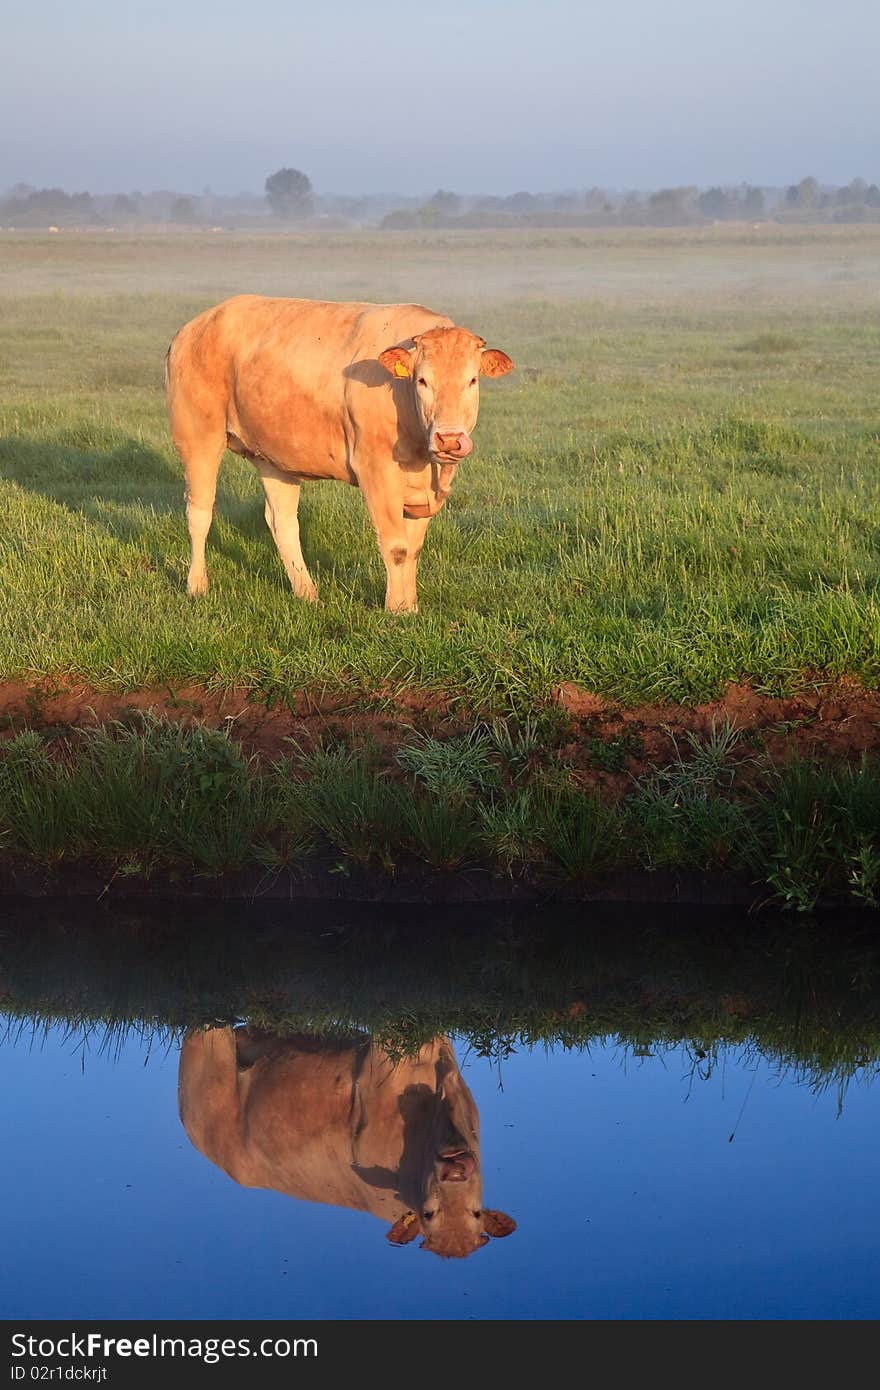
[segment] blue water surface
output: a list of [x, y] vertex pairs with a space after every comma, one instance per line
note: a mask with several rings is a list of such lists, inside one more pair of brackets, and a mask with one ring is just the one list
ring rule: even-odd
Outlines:
[[749, 1049], [720, 1051], [709, 1064], [678, 1047], [637, 1055], [610, 1039], [582, 1051], [523, 1047], [501, 1061], [479, 1058], [455, 1038], [458, 1061], [479, 1108], [485, 1204], [513, 1215], [518, 1229], [462, 1260], [440, 1260], [418, 1246], [390, 1246], [383, 1222], [368, 1214], [240, 1187], [192, 1147], [177, 1115], [178, 1044], [166, 1036], [81, 1034], [56, 1026], [37, 1033], [9, 1019], [0, 1046], [3, 1111], [3, 1221], [0, 1308], [5, 1319], [875, 1319], [880, 1313], [880, 1201], [876, 1179], [880, 1124], [877, 1087], [851, 1080], [844, 1093], [777, 1069]]

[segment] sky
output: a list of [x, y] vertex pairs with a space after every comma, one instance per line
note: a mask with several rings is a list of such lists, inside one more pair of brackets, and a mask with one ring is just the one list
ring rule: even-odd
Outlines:
[[150, 0], [149, 4], [111, 0], [0, 0], [5, 60], [0, 95], [0, 190], [20, 181], [95, 193], [159, 189], [216, 193], [262, 192], [266, 175], [286, 164], [306, 171], [318, 193], [429, 193], [441, 186], [465, 194], [726, 183], [788, 184], [810, 173], [823, 182], [880, 181], [880, 4], [875, 0], [444, 0], [232, 0]]

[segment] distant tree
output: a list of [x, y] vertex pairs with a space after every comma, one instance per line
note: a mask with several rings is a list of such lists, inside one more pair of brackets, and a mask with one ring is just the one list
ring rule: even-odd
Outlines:
[[752, 218], [759, 218], [764, 216], [765, 210], [764, 192], [760, 187], [746, 186], [742, 201], [742, 210], [745, 216]]
[[445, 190], [441, 188], [434, 193], [429, 201], [440, 213], [444, 217], [455, 217], [460, 213], [461, 200], [458, 194], [450, 190]]
[[416, 228], [419, 224], [419, 219], [417, 213], [408, 209], [394, 209], [384, 216], [380, 225], [383, 230], [408, 230]]
[[572, 213], [582, 211], [584, 204], [583, 196], [575, 192], [566, 190], [548, 196], [548, 204], [555, 211], [566, 213]]
[[115, 198], [112, 207], [112, 214], [117, 220], [136, 217], [139, 211], [138, 206], [134, 199], [128, 195], [120, 193]]
[[419, 223], [424, 226], [439, 226], [456, 217], [460, 213], [461, 200], [457, 194], [449, 190], [438, 189], [418, 210], [417, 218]]
[[873, 183], [866, 189], [865, 200], [866, 205], [870, 207], [880, 207], [880, 189], [877, 184]]
[[849, 184], [838, 189], [835, 200], [838, 204], [859, 204], [864, 205], [867, 201], [869, 187], [865, 179], [858, 177], [852, 180]]
[[649, 221], [661, 225], [675, 225], [688, 222], [696, 190], [692, 185], [661, 189], [650, 195], [648, 201]]
[[71, 195], [59, 188], [34, 189], [25, 196], [10, 198], [4, 205], [4, 216], [20, 220], [29, 225], [56, 224], [60, 225], [79, 224], [98, 220], [91, 195], [86, 192]]
[[798, 184], [790, 186], [786, 191], [785, 201], [790, 206], [805, 209], [815, 207], [819, 201], [819, 186], [817, 180], [812, 176], [808, 176], [800, 180]]
[[279, 218], [295, 218], [308, 216], [312, 207], [312, 185], [308, 176], [299, 170], [289, 167], [283, 167], [268, 177], [265, 182], [265, 191], [272, 213]]
[[521, 213], [532, 211], [538, 205], [538, 200], [534, 194], [526, 191], [519, 191], [504, 199], [504, 205], [509, 211]]
[[717, 219], [721, 219], [729, 215], [731, 202], [730, 196], [719, 186], [713, 186], [699, 195], [698, 202], [699, 209], [705, 216]]
[[192, 224], [198, 219], [195, 205], [191, 197], [181, 196], [175, 199], [171, 206], [169, 216], [172, 222], [183, 224]]

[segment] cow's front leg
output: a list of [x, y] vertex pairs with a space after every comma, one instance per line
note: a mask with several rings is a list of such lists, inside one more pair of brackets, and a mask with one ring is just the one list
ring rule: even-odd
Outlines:
[[[402, 613], [416, 611], [415, 563], [410, 556], [412, 537], [408, 529], [411, 524], [404, 516], [404, 482], [400, 470], [396, 468], [378, 476], [360, 475], [359, 481], [376, 534], [386, 573], [385, 610], [391, 612]], [[423, 533], [418, 539], [418, 550], [422, 547]]]
[[407, 607], [406, 611], [418, 612], [417, 591], [417, 569], [428, 526], [431, 518], [404, 518], [404, 525], [407, 547], [407, 556], [404, 566], [403, 584]]

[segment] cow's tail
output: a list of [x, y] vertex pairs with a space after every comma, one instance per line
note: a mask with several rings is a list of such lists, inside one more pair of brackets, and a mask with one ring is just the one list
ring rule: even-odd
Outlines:
[[164, 383], [166, 394], [168, 393], [170, 374], [170, 358], [176, 335], [169, 344], [164, 357]]

